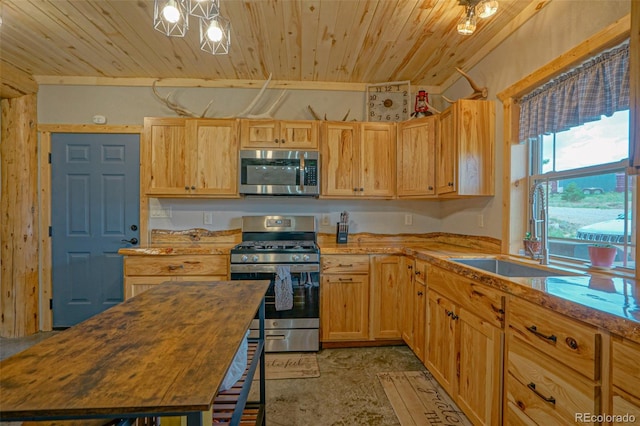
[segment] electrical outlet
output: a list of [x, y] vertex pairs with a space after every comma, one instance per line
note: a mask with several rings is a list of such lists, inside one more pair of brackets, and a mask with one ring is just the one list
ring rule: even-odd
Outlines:
[[478, 214], [477, 217], [477, 225], [479, 228], [483, 228], [484, 226], [484, 215], [482, 214]]
[[150, 210], [150, 217], [153, 218], [171, 218], [172, 214], [171, 207], [165, 209], [161, 208], [157, 208], [153, 209]]
[[413, 224], [413, 219], [412, 214], [405, 214], [405, 222], [404, 220], [405, 225], [409, 225], [409, 226]]
[[213, 223], [213, 212], [204, 212], [203, 215], [203, 223], [206, 225], [212, 225]]
[[330, 225], [330, 215], [328, 214], [323, 214], [321, 219], [321, 223], [323, 226], [327, 226]]

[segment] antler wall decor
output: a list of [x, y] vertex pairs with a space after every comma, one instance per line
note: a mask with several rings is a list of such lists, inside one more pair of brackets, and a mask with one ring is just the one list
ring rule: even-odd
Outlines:
[[[469, 75], [460, 69], [459, 67], [454, 68], [468, 81], [471, 87], [475, 91], [471, 95], [463, 99], [481, 100], [485, 100], [488, 95], [488, 91], [487, 87], [480, 87], [473, 81]], [[441, 97], [450, 103], [454, 103], [456, 101], [451, 100], [444, 96]]]
[[[251, 114], [256, 105], [264, 93], [272, 78], [272, 73], [263, 85], [260, 91], [245, 109], [236, 115], [232, 116], [220, 117], [223, 118], [272, 118], [271, 113], [280, 102], [287, 91], [283, 90], [275, 101], [269, 106], [265, 112], [258, 114]], [[155, 80], [152, 85], [153, 93], [157, 100], [158, 100], [172, 110], [176, 112], [179, 116], [184, 117], [204, 118], [206, 114], [209, 110], [213, 103], [212, 99], [201, 114], [198, 114], [180, 105], [171, 99], [175, 91], [172, 91], [165, 96], [160, 95], [155, 84], [160, 80]]]
[[172, 110], [176, 112], [179, 116], [184, 117], [203, 118], [213, 103], [213, 100], [211, 100], [203, 112], [199, 115], [181, 106], [175, 102], [171, 100], [171, 97], [175, 91], [173, 91], [166, 95], [165, 97], [161, 96], [156, 87], [156, 83], [160, 80], [155, 80], [152, 85], [152, 90], [155, 97], [162, 103]]
[[[310, 105], [308, 105], [308, 109], [314, 118], [315, 120], [322, 121], [322, 120], [319, 116], [313, 109]], [[349, 109], [341, 121], [347, 121], [347, 119], [350, 113], [350, 109]], [[324, 116], [324, 121], [328, 121], [326, 113]]]

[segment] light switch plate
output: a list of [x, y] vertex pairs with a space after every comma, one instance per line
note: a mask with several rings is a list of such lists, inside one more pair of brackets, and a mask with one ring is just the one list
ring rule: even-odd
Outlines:
[[161, 208], [157, 208], [153, 209], [150, 210], [150, 217], [153, 218], [171, 218], [172, 214], [171, 207], [165, 209]]
[[206, 225], [212, 225], [213, 223], [213, 212], [204, 212], [203, 215], [203, 223]]

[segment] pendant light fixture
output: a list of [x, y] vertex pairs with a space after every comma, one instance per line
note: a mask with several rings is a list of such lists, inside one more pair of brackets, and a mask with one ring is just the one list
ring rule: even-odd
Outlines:
[[200, 49], [214, 55], [221, 54], [228, 54], [230, 46], [230, 39], [231, 25], [229, 20], [220, 15], [219, 0], [155, 0], [154, 9], [154, 28], [169, 37], [184, 37], [189, 27], [189, 15], [199, 18], [200, 24]]
[[482, 18], [487, 18], [495, 14], [498, 8], [498, 0], [459, 0], [459, 5], [465, 6], [465, 11], [458, 22], [457, 27], [458, 33], [464, 35], [470, 35], [475, 31], [477, 24], [477, 17]]
[[214, 54], [228, 54], [230, 46], [230, 21], [222, 16], [218, 15], [210, 19], [200, 19], [200, 46], [201, 50]]

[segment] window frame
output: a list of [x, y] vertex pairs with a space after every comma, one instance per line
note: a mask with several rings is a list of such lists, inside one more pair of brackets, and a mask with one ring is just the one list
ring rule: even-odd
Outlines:
[[[522, 246], [522, 238], [528, 228], [527, 217], [530, 167], [528, 154], [525, 152], [528, 148], [518, 140], [519, 120], [519, 98], [545, 83], [575, 67], [599, 53], [615, 46], [630, 38], [631, 18], [631, 14], [610, 25], [567, 52], [522, 79], [498, 94], [498, 98], [503, 104], [503, 132], [504, 138], [503, 151], [502, 254], [516, 254]], [[638, 102], [634, 95], [634, 81], [638, 79], [639, 67], [631, 64], [632, 91], [630, 102], [633, 106]], [[630, 111], [630, 140], [635, 138], [633, 131], [637, 113], [632, 107]], [[631, 38], [630, 50], [638, 47], [640, 38]], [[636, 194], [636, 200], [633, 209], [637, 213], [640, 208], [640, 194]], [[636, 250], [635, 260], [637, 266], [639, 264], [640, 250]], [[627, 170], [629, 176], [637, 173], [630, 167]], [[640, 183], [640, 179], [636, 176], [636, 192]], [[634, 275], [637, 280], [639, 268], [635, 268]]]

